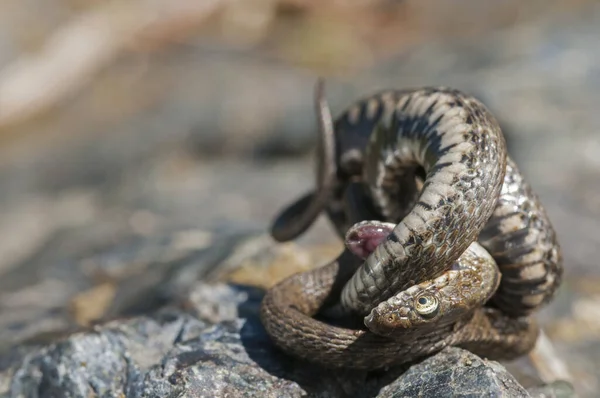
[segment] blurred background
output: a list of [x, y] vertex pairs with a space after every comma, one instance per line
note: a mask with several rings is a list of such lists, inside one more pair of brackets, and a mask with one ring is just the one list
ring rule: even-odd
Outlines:
[[[600, 43], [600, 5], [595, 1], [441, 0], [432, 1], [368, 0], [351, 2], [304, 0], [185, 1], [181, 0], [2, 0], [0, 8], [0, 348], [15, 347], [35, 337], [85, 325], [107, 315], [122, 315], [123, 286], [142, 294], [160, 281], [164, 274], [148, 271], [133, 284], [127, 280], [152, 259], [181, 259], [181, 252], [210, 240], [206, 231], [264, 230], [280, 208], [313, 186], [313, 151], [316, 135], [312, 98], [316, 77], [326, 77], [328, 98], [335, 116], [357, 99], [381, 89], [437, 85], [452, 86], [479, 97], [498, 118], [504, 130], [511, 153], [543, 201], [558, 232], [565, 256], [565, 280], [558, 298], [539, 315], [560, 357], [566, 362], [580, 396], [596, 396], [600, 386], [600, 236], [598, 232], [600, 211]], [[298, 243], [340, 245], [327, 221], [323, 219]], [[167, 256], [162, 248], [175, 241], [177, 249]], [[6, 357], [0, 360], [0, 370], [10, 362]]]

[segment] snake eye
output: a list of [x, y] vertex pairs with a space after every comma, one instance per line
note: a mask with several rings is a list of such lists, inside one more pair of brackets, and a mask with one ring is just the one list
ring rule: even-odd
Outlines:
[[425, 295], [418, 297], [415, 301], [415, 309], [419, 315], [427, 319], [432, 318], [438, 313], [439, 307], [439, 302], [437, 298], [433, 296], [429, 295]]

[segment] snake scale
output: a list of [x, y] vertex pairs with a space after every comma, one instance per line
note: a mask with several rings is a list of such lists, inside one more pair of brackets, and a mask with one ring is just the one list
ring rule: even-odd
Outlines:
[[[451, 345], [464, 347], [479, 355], [495, 359], [511, 359], [532, 350], [539, 328], [529, 315], [552, 299], [562, 279], [562, 258], [555, 232], [541, 203], [508, 155], [503, 135], [495, 118], [480, 101], [457, 90], [443, 87], [384, 91], [358, 101], [333, 121], [323, 93], [323, 83], [319, 80], [315, 99], [320, 130], [316, 190], [299, 199], [280, 214], [273, 225], [272, 234], [277, 241], [291, 240], [306, 231], [322, 211], [326, 212], [347, 248], [336, 260], [322, 267], [287, 278], [267, 291], [261, 307], [261, 318], [267, 332], [279, 347], [294, 355], [332, 367], [372, 369], [408, 362]], [[364, 325], [357, 327], [315, 318], [327, 312], [327, 307], [345, 315], [364, 316]], [[472, 290], [471, 302], [457, 292]], [[489, 263], [495, 264], [484, 273], [482, 266]]]

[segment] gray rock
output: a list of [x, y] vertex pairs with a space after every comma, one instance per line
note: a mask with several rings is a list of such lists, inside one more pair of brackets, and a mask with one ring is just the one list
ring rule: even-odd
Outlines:
[[208, 231], [181, 225], [177, 228], [164, 229], [148, 236], [122, 232], [116, 233], [113, 227], [112, 243], [102, 234], [98, 236], [79, 228], [56, 235], [45, 248], [20, 266], [4, 274], [0, 280], [0, 348], [31, 339], [39, 341], [41, 334], [51, 338], [56, 333], [75, 328], [103, 318], [147, 313], [168, 304], [174, 296], [190, 289], [197, 280], [216, 277], [219, 273], [238, 265], [236, 258], [250, 259], [256, 256], [257, 260], [268, 261], [268, 256], [277, 254], [274, 242], [255, 229], [235, 228]]
[[[59, 342], [42, 347], [23, 357], [15, 367], [4, 370], [0, 375], [0, 385], [7, 384], [7, 379], [12, 378], [8, 390], [2, 392], [9, 396], [72, 397], [107, 396], [152, 397], [191, 396], [196, 397], [249, 396], [282, 397], [316, 396], [344, 396], [346, 387], [357, 392], [364, 388], [364, 383], [344, 379], [333, 372], [327, 373], [315, 366], [297, 366], [292, 358], [287, 358], [272, 347], [256, 316], [261, 294], [255, 290], [223, 286], [207, 286], [199, 285], [191, 297], [212, 297], [223, 300], [223, 320], [214, 326], [199, 317], [211, 312], [220, 302], [205, 300], [189, 306], [193, 301], [188, 301], [187, 311], [180, 308], [163, 309], [150, 316], [142, 316], [127, 320], [109, 322], [90, 331], [74, 334]], [[237, 312], [247, 315], [237, 319]], [[227, 320], [233, 315], [235, 319]]]
[[0, 363], [8, 362], [0, 372], [0, 393], [7, 397], [176, 397], [180, 396], [201, 397], [306, 397], [477, 397], [481, 396], [530, 397], [525, 389], [499, 363], [483, 360], [468, 352], [457, 348], [450, 348], [410, 368], [402, 375], [402, 369], [378, 372], [332, 371], [288, 357], [273, 346], [258, 319], [258, 308], [263, 293], [258, 289], [234, 285], [198, 283], [179, 299], [178, 303], [150, 314], [110, 322], [67, 336], [56, 342], [35, 347], [19, 355], [0, 356]]
[[425, 360], [411, 368], [393, 383], [383, 389], [379, 397], [386, 398], [417, 397], [480, 397], [484, 396], [501, 397], [530, 397], [530, 395], [504, 367], [495, 361], [486, 361], [467, 351], [457, 348], [449, 347], [438, 354]]

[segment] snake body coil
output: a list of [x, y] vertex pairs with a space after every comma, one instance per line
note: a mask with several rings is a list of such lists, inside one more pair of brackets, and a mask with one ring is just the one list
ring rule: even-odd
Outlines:
[[[383, 92], [358, 102], [332, 123], [321, 91], [317, 97], [321, 134], [317, 191], [299, 200], [280, 215], [273, 228], [273, 236], [280, 241], [292, 239], [308, 228], [322, 210], [326, 210], [341, 236], [355, 223], [364, 220], [378, 220], [398, 223], [385, 239], [376, 246], [356, 272], [348, 274], [337, 262], [289, 279], [274, 287], [268, 292], [263, 303], [262, 319], [270, 335], [288, 351], [337, 366], [353, 366], [366, 351], [379, 352], [378, 363], [397, 363], [401, 353], [403, 360], [432, 352], [448, 344], [468, 346], [474, 352], [489, 356], [519, 355], [536, 340], [532, 321], [517, 317], [528, 315], [551, 299], [561, 281], [562, 269], [560, 250], [554, 231], [541, 204], [507, 154], [503, 136], [495, 119], [479, 101], [458, 91], [443, 87]], [[477, 239], [498, 264], [503, 279], [492, 301], [493, 308], [482, 308], [454, 323], [427, 332], [416, 330], [404, 334], [401, 342], [395, 339], [383, 341], [370, 332], [333, 327], [311, 318], [325, 303], [324, 292], [341, 291], [341, 304], [346, 309], [364, 316], [399, 292], [446, 273]]]
[[268, 333], [278, 346], [292, 355], [333, 368], [349, 368], [369, 370], [406, 363], [441, 350], [448, 346], [460, 346], [480, 355], [496, 359], [511, 359], [527, 353], [534, 345], [538, 335], [536, 322], [527, 318], [511, 319], [496, 309], [481, 307], [455, 323], [446, 324], [428, 330], [415, 332], [408, 330], [403, 334], [390, 338], [376, 334], [371, 331], [331, 325], [311, 317], [319, 312], [323, 304], [338, 297], [342, 285], [358, 260], [348, 252], [344, 252], [338, 260], [312, 271], [296, 274], [284, 280], [268, 291], [261, 304], [261, 318]]

